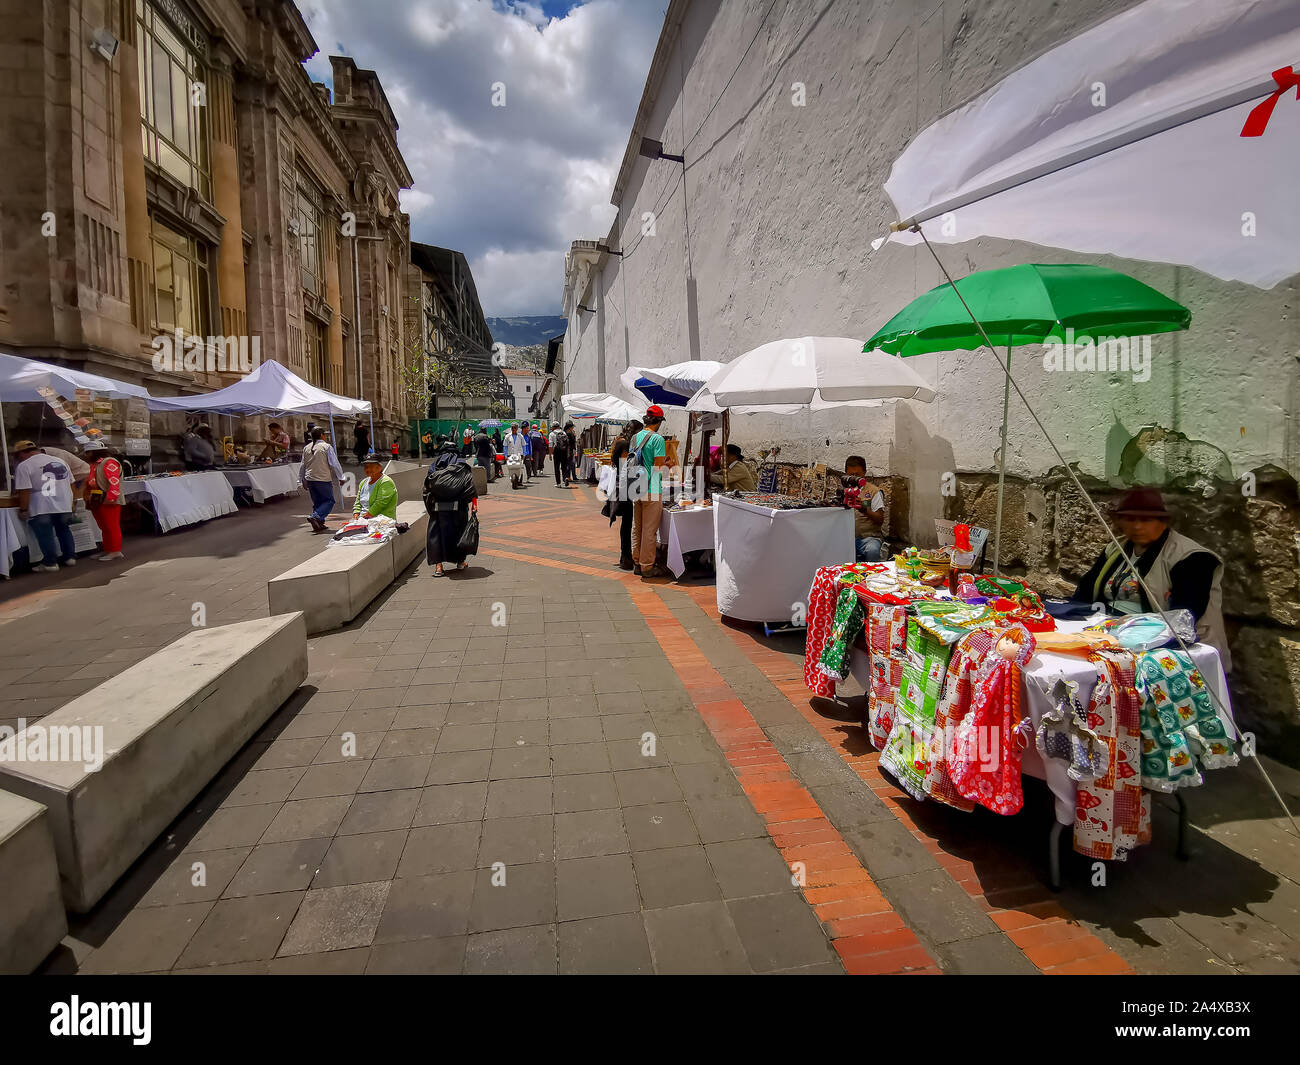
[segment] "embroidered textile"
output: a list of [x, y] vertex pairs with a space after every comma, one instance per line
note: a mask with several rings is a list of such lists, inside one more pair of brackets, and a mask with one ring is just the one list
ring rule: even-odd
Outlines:
[[908, 619], [906, 626], [906, 641], [899, 692], [895, 705], [894, 721], [881, 755], [880, 768], [892, 774], [908, 792], [918, 799], [926, 798], [925, 783], [931, 760], [930, 748], [935, 712], [942, 690], [946, 667], [951, 653], [950, 645], [919, 626], [916, 619]]
[[1204, 781], [1200, 770], [1236, 765], [1239, 759], [1233, 749], [1231, 735], [1217, 711], [1203, 678], [1189, 657], [1182, 650], [1166, 649], [1138, 653], [1136, 663], [1136, 689], [1142, 700], [1141, 715], [1142, 754], [1141, 759], [1141, 783], [1144, 788], [1167, 793], [1182, 787], [1198, 786]]
[[871, 669], [871, 681], [868, 696], [868, 729], [873, 746], [878, 750], [882, 749], [892, 731], [896, 715], [895, 703], [901, 686], [906, 652], [907, 617], [905, 607], [873, 603], [868, 609], [868, 639]]

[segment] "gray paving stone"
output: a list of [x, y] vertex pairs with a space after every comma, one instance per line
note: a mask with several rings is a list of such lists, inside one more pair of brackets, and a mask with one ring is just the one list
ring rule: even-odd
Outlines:
[[719, 900], [721, 895], [703, 846], [691, 846], [639, 851], [634, 856], [636, 876], [643, 907], [648, 910], [686, 904]]
[[560, 923], [557, 927], [559, 972], [563, 974], [586, 975], [628, 975], [651, 974], [653, 970], [645, 929], [640, 914], [629, 913]]
[[173, 967], [214, 907], [213, 901], [196, 901], [185, 904], [135, 909], [126, 915], [109, 937], [88, 957], [80, 970], [89, 973], [136, 973], [164, 971]]
[[561, 813], [585, 810], [616, 808], [619, 804], [613, 773], [596, 773], [592, 774], [579, 774], [556, 777], [553, 782], [553, 797], [555, 813]]
[[531, 927], [496, 930], [470, 936], [466, 947], [464, 971], [468, 974], [549, 975], [557, 972], [556, 931], [553, 923]]
[[478, 854], [478, 866], [483, 869], [501, 861], [510, 866], [554, 861], [554, 818], [548, 814], [495, 818], [484, 821]]
[[392, 883], [374, 940], [378, 944], [435, 937], [463, 936], [468, 930], [476, 873], [472, 868], [456, 872], [396, 879]]
[[353, 795], [359, 788], [370, 766], [370, 761], [348, 761], [321, 765], [313, 765], [305, 770], [293, 791], [285, 798], [304, 799], [336, 795]]
[[733, 840], [707, 844], [705, 848], [724, 897], [730, 899], [796, 891], [790, 868], [775, 845], [767, 838]]
[[437, 753], [433, 756], [425, 783], [427, 785], [449, 784], [487, 780], [492, 752], [487, 749], [476, 751], [448, 753]]
[[934, 951], [937, 960], [945, 972], [959, 974], [982, 975], [1036, 975], [1039, 971], [1018, 948], [1000, 930], [982, 936], [936, 945]]
[[295, 891], [247, 898], [222, 899], [212, 906], [203, 922], [177, 961], [177, 968], [185, 968], [264, 960], [274, 957], [306, 891]]
[[487, 818], [521, 816], [533, 814], [548, 814], [552, 812], [552, 780], [547, 777], [530, 777], [495, 780], [490, 782], [485, 813]]
[[502, 870], [478, 869], [475, 874], [474, 896], [470, 916], [470, 932], [477, 932], [554, 923], [556, 910], [555, 865], [549, 862], [504, 867], [504, 883], [501, 878]]
[[497, 749], [492, 752], [489, 775], [492, 780], [532, 777], [549, 777], [552, 771], [551, 748], [543, 745], [505, 748]]
[[655, 971], [660, 974], [743, 974], [752, 972], [741, 941], [726, 905], [720, 902], [701, 903], [644, 911], [644, 920]]
[[395, 873], [408, 835], [405, 830], [339, 836], [333, 840], [312, 883], [312, 889], [392, 880]]
[[702, 763], [698, 764], [676, 765], [673, 770], [686, 799], [744, 799], [744, 793], [736, 779], [734, 772], [725, 764]]
[[766, 829], [762, 820], [755, 811], [747, 798], [689, 798], [687, 803], [703, 843], [711, 843], [736, 839], [766, 836]]
[[552, 772], [557, 778], [566, 775], [606, 772], [611, 768], [607, 748], [604, 741], [556, 745], [551, 747], [552, 761]]
[[225, 898], [290, 892], [308, 888], [331, 841], [327, 837], [255, 846], [224, 893]]
[[362, 793], [355, 796], [338, 830], [338, 836], [405, 829], [411, 827], [417, 807], [421, 800], [422, 789], [405, 789], [394, 791]]
[[996, 926], [973, 899], [941, 868], [896, 877], [877, 883], [896, 910], [916, 933], [931, 943], [940, 944], [979, 938], [997, 930]]
[[376, 943], [369, 951], [365, 972], [370, 975], [458, 975], [463, 971], [467, 937], [462, 935], [440, 938], [425, 938], [392, 943]]
[[279, 956], [306, 954], [369, 946], [378, 925], [390, 887], [389, 881], [310, 889], [306, 894], [278, 951]]
[[464, 783], [435, 785], [423, 788], [420, 792], [420, 802], [414, 813], [413, 826], [421, 826], [483, 820], [488, 790], [488, 781], [474, 781]]
[[634, 851], [694, 844], [699, 842], [699, 837], [685, 803], [676, 802], [629, 807], [624, 810], [624, 819], [630, 845]]
[[410, 789], [422, 786], [428, 776], [433, 755], [416, 755], [407, 757], [377, 758], [372, 760], [357, 790], [361, 793]]
[[874, 879], [878, 881], [889, 878], [938, 868], [936, 860], [902, 823], [895, 820], [853, 826], [840, 831], [843, 837]]
[[588, 857], [625, 852], [629, 849], [622, 814], [618, 809], [599, 809], [556, 814], [555, 819], [555, 854], [557, 859]]
[[184, 852], [173, 861], [140, 901], [139, 907], [174, 906], [197, 902], [212, 901], [220, 897], [251, 851], [252, 847], [239, 847], [218, 851]]
[[284, 804], [262, 837], [260, 842], [271, 843], [322, 837], [329, 838], [333, 836], [341, 823], [352, 801], [352, 795], [343, 795], [290, 801]]
[[240, 806], [260, 805], [271, 802], [280, 803], [287, 800], [307, 771], [304, 767], [291, 767], [282, 769], [259, 770], [248, 773], [222, 802], [222, 807], [227, 809]]
[[623, 771], [614, 774], [621, 805], [628, 806], [674, 802], [683, 799], [682, 791], [671, 769], [665, 768], [647, 768]]
[[562, 718], [551, 720], [549, 726], [550, 743], [555, 746], [603, 742], [604, 737], [600, 719], [592, 717], [579, 717], [577, 718]]
[[437, 744], [440, 730], [436, 728], [395, 728], [386, 735], [373, 756], [378, 759], [411, 756], [433, 756]]
[[421, 827], [411, 829], [397, 870], [397, 877], [416, 877], [473, 868], [476, 862], [481, 826], [480, 821], [454, 824]]
[[816, 916], [807, 902], [797, 893], [780, 894], [728, 900], [727, 905], [749, 961], [755, 970], [764, 972], [806, 965], [832, 963], [836, 957]]
[[365, 973], [371, 951], [367, 946], [325, 952], [289, 955], [275, 958], [266, 962], [266, 972], [270, 975], [358, 975]]
[[612, 854], [592, 857], [563, 860], [556, 864], [556, 897], [558, 920], [566, 921], [624, 913], [636, 913], [639, 909], [639, 899], [631, 857], [627, 854]]
[[455, 724], [450, 722], [443, 726], [438, 746], [439, 753], [479, 750], [491, 750], [494, 725], [486, 723], [480, 724]]
[[279, 812], [280, 803], [269, 803], [259, 805], [222, 808], [212, 811], [191, 841], [188, 850], [221, 850], [234, 847], [255, 845]]

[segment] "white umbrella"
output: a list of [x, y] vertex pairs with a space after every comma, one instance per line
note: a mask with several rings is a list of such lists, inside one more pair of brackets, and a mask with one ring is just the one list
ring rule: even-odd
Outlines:
[[1089, 253], [1189, 265], [1220, 278], [1269, 288], [1300, 271], [1300, 218], [1291, 177], [1300, 169], [1300, 113], [1292, 64], [1300, 58], [1300, 5], [1293, 0], [1145, 0], [1035, 59], [920, 133], [895, 162], [885, 188], [899, 213], [890, 240], [914, 244], [922, 238], [909, 227], [919, 222], [930, 243], [958, 243], [989, 235]]
[[[714, 375], [723, 367], [724, 363], [708, 360], [694, 360], [657, 368], [629, 366], [620, 377], [620, 382], [629, 392], [645, 394], [652, 402], [665, 402], [675, 406], [682, 406]], [[638, 381], [648, 381], [651, 387], [638, 386]], [[659, 395], [660, 391], [667, 393], [678, 400]]]
[[936, 393], [903, 359], [880, 351], [862, 352], [863, 341], [840, 337], [803, 337], [771, 342], [754, 349], [725, 364], [687, 404], [687, 411], [716, 411], [727, 407], [740, 413], [768, 413], [785, 414], [803, 410], [814, 411], [835, 407], [874, 405], [886, 399], [915, 399], [931, 402]]

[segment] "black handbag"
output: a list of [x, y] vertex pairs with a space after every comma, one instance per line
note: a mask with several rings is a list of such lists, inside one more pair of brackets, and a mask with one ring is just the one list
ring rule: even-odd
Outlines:
[[467, 555], [476, 555], [479, 543], [479, 525], [476, 503], [471, 509], [466, 525], [459, 539], [457, 549]]

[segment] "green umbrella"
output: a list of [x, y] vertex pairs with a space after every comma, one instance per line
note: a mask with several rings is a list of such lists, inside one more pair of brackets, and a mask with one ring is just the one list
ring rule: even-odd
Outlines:
[[[1002, 418], [997, 519], [994, 547], [994, 571], [998, 572], [1010, 386], [1011, 348], [1018, 344], [1038, 344], [1053, 338], [1062, 342], [1113, 339], [1184, 330], [1191, 324], [1188, 309], [1134, 278], [1107, 268], [1081, 264], [1023, 264], [1007, 268], [978, 272], [952, 284], [945, 283], [916, 298], [864, 344], [864, 352], [876, 348], [902, 356], [952, 350], [969, 350], [985, 345], [985, 339], [1006, 349], [1006, 378]], [[972, 314], [984, 328], [983, 334], [972, 319]]]

